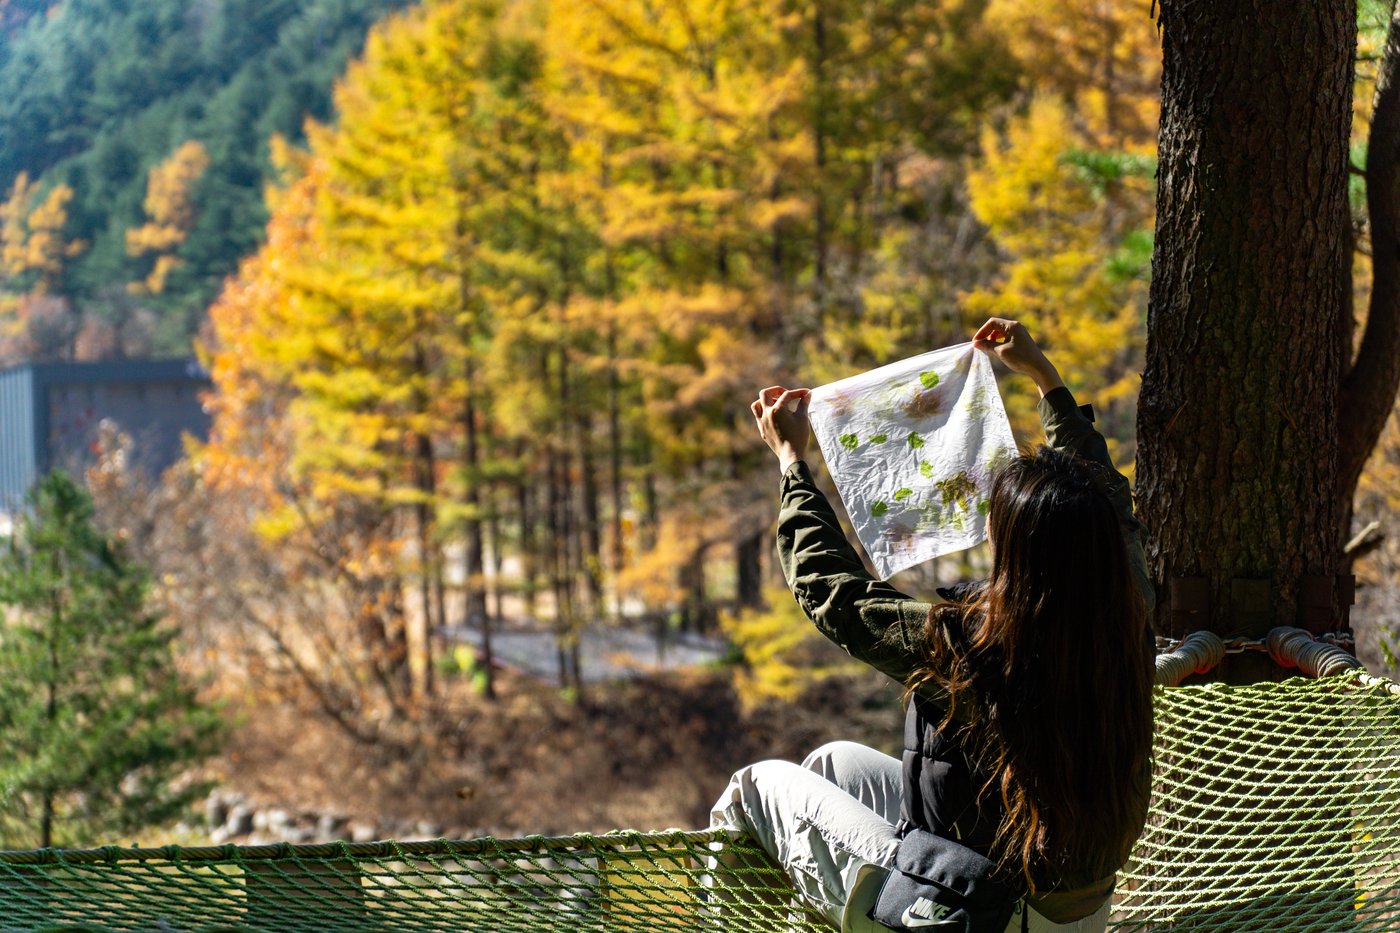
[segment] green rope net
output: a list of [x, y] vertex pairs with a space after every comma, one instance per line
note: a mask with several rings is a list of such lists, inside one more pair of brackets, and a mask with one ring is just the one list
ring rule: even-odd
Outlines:
[[[350, 843], [143, 849], [46, 850], [0, 854], [0, 929], [7, 931], [109, 931], [201, 933], [220, 931], [541, 931], [693, 931], [703, 919], [707, 930], [830, 930], [797, 896], [782, 873], [750, 840], [721, 831], [669, 832], [455, 841]], [[724, 870], [712, 876], [705, 868], [711, 857], [723, 858]]]
[[[108, 931], [206, 933], [223, 930], [336, 931], [828, 931], [826, 922], [798, 899], [781, 872], [747, 839], [722, 832], [662, 832], [430, 842], [140, 849], [44, 850], [0, 853], [0, 929], [7, 931]], [[1110, 928], [1122, 931], [1400, 931], [1400, 685], [1353, 672], [1318, 680], [1298, 678], [1272, 685], [1159, 688], [1157, 695], [1157, 781], [1149, 824], [1121, 878]], [[716, 857], [724, 870], [709, 872]]]

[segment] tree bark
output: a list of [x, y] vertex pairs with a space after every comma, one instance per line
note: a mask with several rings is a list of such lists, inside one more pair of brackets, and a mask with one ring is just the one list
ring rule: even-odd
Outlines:
[[594, 425], [591, 416], [576, 412], [575, 417], [582, 423], [577, 440], [581, 476], [583, 560], [582, 567], [588, 602], [589, 622], [595, 622], [606, 614], [603, 595], [603, 562], [601, 528], [600, 494], [593, 448]]
[[426, 435], [417, 435], [416, 483], [422, 500], [414, 505], [414, 512], [419, 554], [419, 580], [420, 612], [411, 630], [409, 664], [415, 701], [426, 700], [433, 692], [433, 677], [431, 643], [434, 629], [435, 613], [432, 566], [435, 562], [435, 550], [433, 512], [433, 465], [431, 441]]
[[[1160, 9], [1163, 63], [1156, 234], [1149, 308], [1147, 363], [1139, 405], [1138, 500], [1149, 532], [1148, 560], [1159, 594], [1156, 628], [1173, 636], [1196, 629], [1259, 637], [1274, 627], [1325, 614], [1333, 628], [1345, 614], [1342, 547], [1337, 412], [1344, 356], [1342, 319], [1350, 287], [1347, 188], [1355, 9], [1352, 3], [1263, 4], [1253, 0], [1163, 0]], [[1249, 657], [1226, 665], [1225, 678], [1245, 682], [1267, 676], [1267, 665]], [[1307, 575], [1325, 582], [1325, 594], [1300, 601]]]
[[[535, 534], [535, 496], [534, 491], [536, 478], [527, 467], [523, 467], [516, 481], [517, 514], [519, 527], [519, 549], [521, 568], [521, 592], [524, 616], [531, 618], [537, 613], [537, 579], [539, 560]], [[524, 444], [516, 443], [516, 456], [523, 463]]]
[[[621, 389], [618, 368], [617, 323], [610, 320], [607, 333], [608, 385], [608, 429], [609, 475], [611, 506], [610, 525], [611, 529], [610, 558], [614, 598], [614, 615], [620, 621], [623, 615], [622, 598], [617, 582], [625, 566], [625, 547], [623, 521], [624, 510], [620, 400]], [[612, 272], [609, 263], [608, 274], [610, 296]]]
[[468, 357], [464, 365], [464, 377], [466, 384], [462, 415], [464, 438], [462, 466], [466, 487], [466, 503], [470, 513], [465, 523], [463, 563], [465, 606], [465, 621], [478, 620], [484, 626], [488, 625], [484, 587], [483, 541], [482, 524], [480, 516], [482, 503], [480, 469], [481, 459], [476, 399], [474, 362]]

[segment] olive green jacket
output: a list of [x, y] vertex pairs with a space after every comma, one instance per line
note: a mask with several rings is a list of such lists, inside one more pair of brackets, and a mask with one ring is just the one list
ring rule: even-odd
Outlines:
[[[925, 635], [930, 604], [915, 599], [871, 575], [845, 535], [830, 504], [815, 483], [809, 466], [798, 460], [783, 474], [777, 539], [780, 562], [788, 585], [804, 612], [832, 642], [904, 685], [927, 656], [920, 648]], [[1106, 443], [1066, 387], [1049, 392], [1038, 405], [1048, 445], [1104, 466], [1109, 494], [1122, 523], [1132, 573], [1151, 614], [1154, 596], [1147, 574], [1142, 542], [1142, 526], [1134, 516], [1129, 481], [1112, 465]]]

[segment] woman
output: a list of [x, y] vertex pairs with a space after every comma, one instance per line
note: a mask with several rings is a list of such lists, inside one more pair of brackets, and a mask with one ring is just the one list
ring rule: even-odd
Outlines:
[[987, 586], [965, 603], [933, 606], [914, 600], [868, 574], [803, 460], [808, 443], [807, 390], [766, 389], [752, 407], [761, 433], [784, 471], [777, 543], [785, 576], [802, 609], [828, 638], [909, 688], [903, 762], [848, 741], [823, 746], [801, 765], [762, 761], [737, 772], [713, 809], [713, 823], [750, 833], [782, 864], [805, 897], [845, 930], [874, 929], [864, 917], [904, 837], [915, 827], [957, 840], [996, 861], [998, 878], [1026, 893], [1029, 917], [1013, 916], [1013, 929], [1103, 931], [1117, 869], [1125, 862], [1145, 820], [1150, 792], [1152, 638], [1146, 622], [1152, 598], [1127, 480], [1113, 468], [1104, 441], [1024, 327], [1013, 321], [992, 318], [974, 336], [974, 346], [1036, 382], [1048, 446], [1013, 461], [992, 482], [988, 528], [993, 565]]

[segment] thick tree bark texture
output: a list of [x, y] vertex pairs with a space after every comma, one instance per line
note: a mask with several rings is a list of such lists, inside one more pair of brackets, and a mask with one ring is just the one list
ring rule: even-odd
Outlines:
[[[1337, 628], [1349, 602], [1340, 534], [1339, 437], [1336, 415], [1344, 358], [1342, 317], [1350, 287], [1347, 187], [1355, 17], [1354, 3], [1311, 0], [1279, 4], [1248, 0], [1164, 0], [1159, 10], [1164, 52], [1156, 235], [1149, 309], [1147, 360], [1139, 406], [1138, 498], [1140, 514], [1149, 529], [1148, 559], [1159, 591], [1157, 629], [1174, 635], [1197, 629], [1258, 638], [1278, 624]], [[1259, 658], [1230, 659], [1226, 679], [1251, 680], [1266, 675]]]

